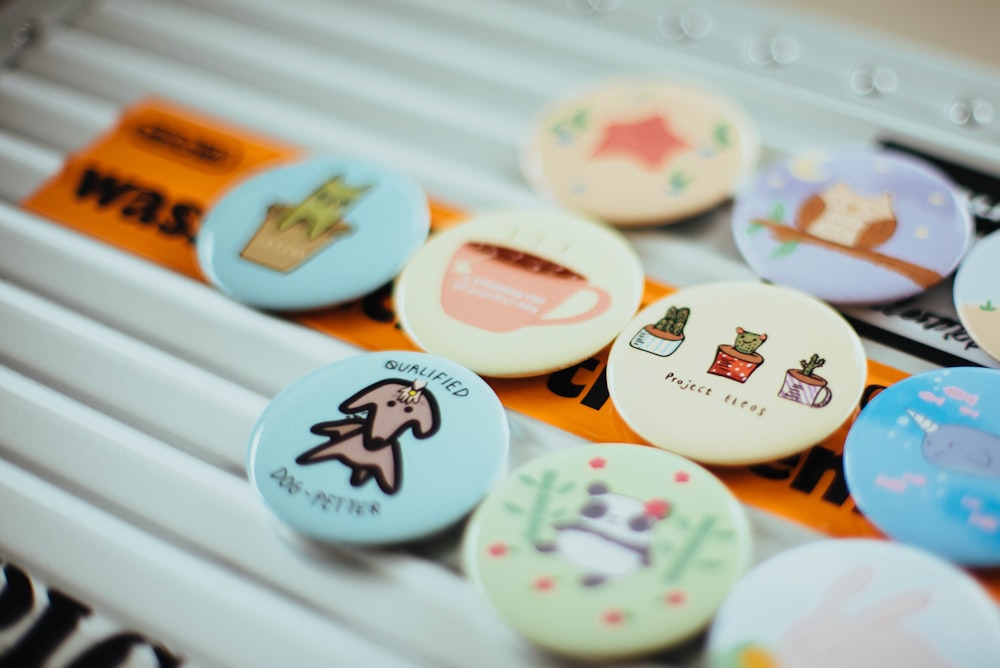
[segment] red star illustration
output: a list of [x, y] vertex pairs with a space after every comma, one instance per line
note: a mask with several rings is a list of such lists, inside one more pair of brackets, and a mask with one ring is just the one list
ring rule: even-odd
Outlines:
[[651, 171], [659, 169], [674, 153], [690, 148], [684, 140], [670, 132], [663, 117], [656, 114], [630, 123], [613, 123], [606, 126], [602, 142], [595, 150], [591, 157], [601, 157], [608, 154], [629, 156]]

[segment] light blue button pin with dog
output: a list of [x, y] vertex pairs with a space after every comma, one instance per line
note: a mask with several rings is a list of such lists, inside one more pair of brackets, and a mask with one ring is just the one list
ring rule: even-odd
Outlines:
[[428, 236], [430, 218], [427, 198], [414, 178], [360, 159], [325, 156], [311, 158], [259, 172], [227, 192], [209, 211], [197, 236], [197, 255], [202, 270], [211, 282], [235, 299], [257, 307], [274, 310], [304, 310], [325, 307], [358, 298], [391, 281]]
[[1000, 412], [1000, 370], [964, 367], [925, 372], [899, 381], [876, 395], [858, 416], [845, 441], [844, 465], [847, 483], [860, 510], [882, 531], [895, 540], [917, 546], [959, 563], [972, 566], [1000, 566]]
[[398, 543], [425, 537], [445, 528], [465, 516], [505, 472], [510, 437], [504, 408], [492, 389], [478, 375], [446, 359], [423, 353], [392, 351], [365, 354], [339, 361], [302, 377], [278, 394], [258, 419], [251, 436], [248, 457], [248, 476], [264, 504], [283, 522], [301, 534], [319, 541], [363, 545]]

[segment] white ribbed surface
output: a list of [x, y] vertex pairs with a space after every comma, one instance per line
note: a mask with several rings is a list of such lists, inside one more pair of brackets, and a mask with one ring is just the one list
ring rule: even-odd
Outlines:
[[[1000, 95], [998, 77], [956, 72], [945, 64], [858, 44], [867, 59], [899, 58], [898, 71], [911, 84], [904, 95], [881, 101], [852, 99], [843, 82], [854, 63], [837, 54], [838, 38], [784, 16], [784, 28], [811, 44], [816, 59], [785, 70], [754, 70], [740, 55], [743, 43], [778, 20], [743, 4], [703, 3], [715, 12], [715, 31], [703, 41], [671, 46], [658, 35], [656, 3], [628, 2], [604, 17], [573, 14], [562, 0], [389, 0], [328, 2], [321, 0], [99, 0], [74, 26], [56, 26], [16, 69], [0, 72], [0, 554], [128, 627], [166, 644], [194, 665], [270, 666], [367, 665], [528, 666], [563, 665], [523, 644], [497, 619], [453, 565], [457, 531], [413, 550], [327, 552], [287, 543], [255, 498], [243, 475], [246, 435], [268, 398], [310, 368], [356, 353], [354, 347], [241, 306], [212, 290], [21, 211], [15, 204], [58, 168], [65, 154], [85, 145], [114, 122], [122, 105], [153, 92], [282, 139], [317, 149], [366, 156], [414, 174], [432, 195], [463, 207], [551, 206], [528, 189], [518, 171], [518, 143], [545, 99], [599, 76], [634, 69], [704, 78], [741, 99], [761, 126], [767, 156], [831, 142], [868, 141], [885, 130], [1000, 172], [1000, 133], [991, 127], [977, 134], [949, 127], [935, 109], [958, 90]], [[736, 254], [723, 210], [696, 224], [630, 233], [651, 276], [680, 285], [752, 275]], [[513, 414], [513, 463], [578, 442], [573, 436]], [[754, 512], [757, 560], [816, 535]], [[930, 366], [882, 346], [868, 344], [871, 356], [913, 372]], [[696, 665], [697, 645], [648, 665]]]

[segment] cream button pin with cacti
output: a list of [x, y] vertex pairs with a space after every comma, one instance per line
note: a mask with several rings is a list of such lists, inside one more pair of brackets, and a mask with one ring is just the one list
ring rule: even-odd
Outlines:
[[626, 328], [610, 350], [608, 380], [611, 398], [626, 424], [652, 444], [706, 463], [743, 464], [770, 460], [805, 449], [829, 436], [849, 417], [861, 395], [866, 377], [866, 362], [860, 339], [843, 317], [827, 305], [797, 290], [761, 284], [725, 282], [685, 288], [645, 308]]

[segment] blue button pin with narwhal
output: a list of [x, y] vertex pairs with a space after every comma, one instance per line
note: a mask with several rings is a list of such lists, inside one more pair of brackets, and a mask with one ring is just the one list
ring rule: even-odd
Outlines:
[[358, 298], [391, 281], [425, 240], [429, 231], [429, 206], [425, 194], [410, 176], [360, 159], [326, 156], [309, 158], [262, 171], [241, 182], [221, 197], [210, 209], [197, 236], [197, 255], [202, 271], [211, 282], [237, 300], [263, 309], [291, 311], [321, 308]]
[[367, 353], [330, 364], [300, 378], [277, 395], [260, 416], [252, 432], [248, 456], [248, 475], [262, 501], [282, 522], [306, 537], [325, 542], [364, 545], [397, 543], [424, 537], [446, 528], [467, 514], [505, 472], [510, 435], [503, 405], [488, 384], [470, 370], [439, 356], [405, 351]]
[[901, 380], [882, 391], [862, 410], [846, 438], [844, 460], [847, 483], [859, 508], [883, 532], [898, 541], [918, 546], [961, 564], [973, 566], [1000, 566], [1000, 411], [1000, 370], [961, 367], [927, 372]]

